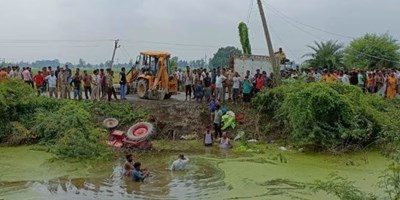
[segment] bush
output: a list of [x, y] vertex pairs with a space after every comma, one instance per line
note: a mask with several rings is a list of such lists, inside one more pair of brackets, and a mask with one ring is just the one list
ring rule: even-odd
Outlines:
[[400, 164], [398, 163], [393, 163], [393, 164], [389, 166], [384, 175], [380, 177], [382, 179], [379, 183], [380, 188], [384, 190], [385, 192], [389, 197], [388, 199], [391, 199], [396, 200], [400, 199]]
[[35, 94], [31, 87], [24, 83], [20, 81], [12, 80], [8, 80], [6, 81], [1, 81], [0, 84], [0, 142], [4, 142], [8, 138], [12, 132], [12, 127], [10, 122], [18, 120], [21, 114], [25, 112], [24, 108], [30, 104], [31, 100], [35, 98]]
[[400, 121], [392, 119], [391, 115], [395, 115], [399, 110], [394, 104], [374, 95], [365, 95], [360, 89], [356, 87], [339, 84], [312, 83], [308, 84], [301, 82], [289, 83], [271, 90], [266, 90], [258, 94], [253, 101], [253, 105], [257, 110], [261, 110], [268, 122], [272, 122], [278, 124], [284, 129], [283, 133], [289, 136], [293, 144], [301, 146], [310, 146], [322, 150], [336, 150], [345, 148], [352, 145], [358, 145], [365, 146], [375, 141], [379, 138], [384, 138], [395, 137], [400, 127]]
[[375, 195], [367, 193], [362, 191], [358, 188], [354, 186], [354, 182], [350, 181], [345, 178], [341, 177], [336, 174], [331, 174], [328, 181], [321, 181], [319, 180], [315, 182], [315, 186], [312, 187], [313, 191], [316, 192], [320, 191], [324, 191], [327, 193], [335, 196], [342, 200], [374, 200], [378, 199]]
[[92, 159], [104, 157], [110, 154], [108, 147], [107, 147], [105, 142], [107, 138], [107, 133], [99, 129], [86, 130], [82, 130], [78, 128], [71, 128], [64, 132], [64, 133], [54, 146], [53, 152], [60, 156], [62, 158], [71, 158], [82, 159], [87, 158]]
[[44, 111], [38, 112], [35, 117], [35, 121], [36, 125], [32, 128], [33, 132], [38, 135], [42, 142], [50, 146], [53, 152], [63, 158], [76, 158], [80, 159], [85, 158], [96, 158], [108, 155], [108, 148], [105, 142], [107, 139], [108, 134], [104, 131], [101, 130], [102, 125], [101, 120], [99, 122], [98, 118], [111, 117], [115, 117], [126, 123], [133, 122], [146, 115], [144, 111], [137, 114], [133, 112], [130, 104], [122, 104], [105, 102], [87, 102], [65, 101], [63, 105], [58, 110], [49, 113]]
[[102, 130], [102, 119], [109, 117], [115, 117], [123, 124], [133, 123], [139, 120], [147, 117], [147, 113], [143, 111], [134, 111], [129, 103], [101, 102], [78, 101], [51, 99], [42, 96], [37, 98], [35, 91], [29, 86], [21, 81], [13, 80], [0, 81], [0, 124], [0, 143], [6, 143], [16, 145], [23, 143], [39, 141], [49, 147], [51, 151], [62, 158], [96, 158], [106, 156], [110, 151], [106, 145], [106, 141], [108, 134]]
[[93, 123], [90, 121], [91, 117], [90, 113], [86, 109], [82, 103], [70, 102], [65, 102], [65, 104], [58, 110], [54, 112], [49, 112], [45, 110], [38, 110], [34, 120], [36, 124], [32, 129], [33, 132], [38, 135], [42, 142], [49, 144], [55, 144], [58, 140], [64, 136], [64, 134], [72, 129], [78, 130], [82, 132], [87, 131], [93, 127]]

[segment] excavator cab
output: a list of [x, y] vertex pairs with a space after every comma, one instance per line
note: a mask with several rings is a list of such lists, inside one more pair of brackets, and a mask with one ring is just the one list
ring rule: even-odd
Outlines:
[[141, 52], [137, 59], [137, 68], [139, 72], [136, 89], [139, 97], [145, 99], [154, 99], [159, 100], [166, 99], [170, 98], [173, 94], [177, 93], [178, 86], [178, 82], [176, 77], [170, 77], [169, 62], [171, 55], [170, 53], [158, 51], [148, 51], [144, 52]]

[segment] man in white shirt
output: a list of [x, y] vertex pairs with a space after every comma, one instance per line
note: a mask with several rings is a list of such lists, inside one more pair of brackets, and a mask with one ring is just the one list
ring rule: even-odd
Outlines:
[[178, 156], [178, 159], [173, 162], [169, 169], [169, 170], [174, 171], [179, 171], [186, 170], [186, 167], [189, 162], [189, 159], [184, 157], [184, 155], [182, 154]]
[[235, 74], [233, 78], [233, 100], [236, 105], [238, 102], [240, 90], [240, 83], [241, 79], [238, 73], [236, 71]]
[[350, 85], [350, 82], [349, 77], [346, 72], [345, 72], [341, 78], [341, 82], [346, 85]]
[[58, 95], [56, 87], [57, 87], [57, 77], [55, 76], [54, 71], [52, 71], [49, 73], [51, 74], [44, 78], [47, 80], [49, 88], [49, 94], [50, 98], [52, 98], [54, 94], [55, 98], [58, 98]]
[[225, 96], [223, 83], [226, 79], [226, 77], [220, 74], [222, 73], [218, 70], [216, 78], [216, 82], [217, 96], [220, 103], [223, 103], [225, 99], [224, 98]]
[[188, 67], [187, 65], [185, 74], [184, 78], [185, 86], [186, 97], [185, 101], [187, 101], [188, 100], [188, 96], [189, 96], [189, 100], [192, 100], [191, 99], [192, 89], [193, 79], [191, 78], [193, 78], [189, 65]]
[[101, 87], [100, 83], [101, 79], [99, 73], [100, 72], [96, 69], [93, 73], [92, 78], [92, 89], [93, 87], [92, 91], [91, 98], [93, 100], [100, 100], [100, 91]]
[[206, 76], [206, 69], [204, 69], [201, 74], [201, 78], [203, 81], [205, 77], [206, 79], [207, 74]]
[[177, 68], [174, 74], [178, 82], [178, 91], [180, 91], [180, 87], [182, 79], [181, 76], [181, 74], [178, 68]]
[[8, 75], [8, 78], [13, 79], [17, 76], [16, 71], [15, 72], [16, 68], [13, 66]]

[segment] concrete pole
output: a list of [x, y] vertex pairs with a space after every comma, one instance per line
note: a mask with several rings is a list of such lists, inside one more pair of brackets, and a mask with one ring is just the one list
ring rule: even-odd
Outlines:
[[115, 39], [115, 44], [112, 57], [110, 65], [110, 69], [112, 69], [114, 61], [116, 50], [116, 49], [120, 47], [120, 45], [118, 45], [119, 41], [118, 38], [116, 41]]
[[266, 39], [271, 62], [273, 69], [274, 74], [273, 78], [274, 86], [279, 86], [281, 83], [280, 66], [276, 61], [274, 52], [271, 39], [268, 28], [267, 22], [262, 4], [261, 0], [257, 0], [260, 13], [262, 22], [263, 24], [264, 32]]

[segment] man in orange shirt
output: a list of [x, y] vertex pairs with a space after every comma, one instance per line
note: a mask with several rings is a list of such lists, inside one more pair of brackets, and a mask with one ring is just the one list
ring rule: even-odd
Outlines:
[[0, 80], [3, 80], [7, 79], [8, 75], [8, 73], [7, 73], [5, 68], [1, 68], [0, 75]]

